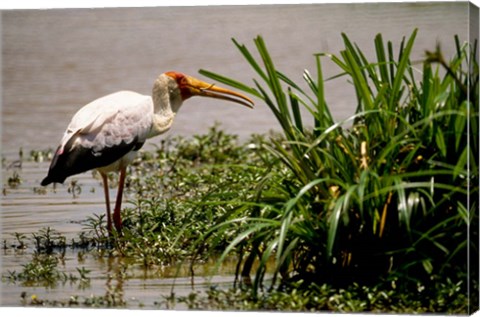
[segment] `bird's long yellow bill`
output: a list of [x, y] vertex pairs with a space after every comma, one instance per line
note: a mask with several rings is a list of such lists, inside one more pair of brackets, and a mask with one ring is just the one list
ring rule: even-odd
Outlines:
[[201, 96], [225, 100], [238, 103], [250, 108], [253, 108], [254, 102], [249, 98], [244, 95], [234, 91], [225, 88], [219, 87], [214, 84], [210, 84], [190, 76], [178, 73], [173, 72], [169, 72], [168, 75], [175, 78], [180, 87], [182, 93], [182, 97], [186, 99], [192, 96]]

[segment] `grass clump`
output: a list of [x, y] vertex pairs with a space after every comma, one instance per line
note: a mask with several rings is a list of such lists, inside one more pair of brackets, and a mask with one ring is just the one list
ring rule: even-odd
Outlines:
[[[462, 293], [467, 291], [469, 265], [478, 268], [478, 84], [478, 65], [476, 61], [476, 44], [462, 44], [455, 37], [456, 53], [450, 62], [446, 62], [439, 47], [435, 52], [428, 52], [420, 72], [410, 60], [417, 30], [402, 41], [396, 53], [392, 42], [385, 43], [380, 34], [374, 39], [376, 60], [370, 61], [346, 35], [342, 34], [345, 47], [339, 55], [315, 54], [317, 74], [315, 78], [307, 71], [303, 74], [309, 93], [275, 68], [263, 39], [259, 36], [254, 42], [260, 58], [256, 59], [246, 46], [233, 41], [257, 75], [253, 87], [202, 69], [202, 74], [259, 98], [269, 107], [282, 127], [284, 140], [272, 140], [266, 148], [281, 166], [278, 170], [285, 171], [283, 181], [270, 183], [268, 187], [257, 189], [254, 202], [258, 208], [250, 208], [247, 213], [234, 213], [215, 229], [221, 231], [235, 223], [245, 223], [224, 252], [224, 256], [235, 250], [240, 256], [238, 263], [244, 276], [254, 272], [253, 293], [258, 293], [267, 283], [271, 289], [299, 280], [345, 286], [355, 282], [371, 286], [385, 279], [413, 285], [419, 283], [435, 293], [434, 283], [450, 275], [463, 280]], [[327, 57], [340, 68], [339, 77], [348, 77], [356, 93], [357, 112], [344, 121], [335, 122], [325, 99], [321, 61]], [[267, 281], [267, 267], [272, 268], [270, 259], [274, 259], [272, 278]], [[303, 117], [299, 108], [304, 108], [312, 117]], [[252, 266], [254, 261], [260, 263], [254, 271]], [[478, 306], [478, 298], [472, 304]]]

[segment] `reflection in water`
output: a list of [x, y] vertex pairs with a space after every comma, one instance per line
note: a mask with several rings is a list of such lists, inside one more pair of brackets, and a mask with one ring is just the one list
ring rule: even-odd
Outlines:
[[125, 276], [126, 274], [125, 266], [119, 263], [123, 259], [119, 257], [112, 256], [107, 258], [107, 270], [106, 274], [107, 278], [106, 283], [106, 292], [105, 297], [107, 302], [109, 306], [123, 306], [127, 303], [124, 299], [124, 291], [123, 289]]

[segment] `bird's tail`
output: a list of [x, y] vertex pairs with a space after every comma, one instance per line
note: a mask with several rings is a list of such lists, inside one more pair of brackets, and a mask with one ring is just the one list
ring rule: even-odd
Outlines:
[[64, 182], [66, 177], [62, 179], [57, 177], [57, 178], [52, 177], [51, 175], [47, 175], [41, 182], [41, 186], [46, 186], [52, 183], [62, 183]]
[[41, 183], [41, 186], [46, 186], [54, 182], [52, 181], [48, 176], [44, 178]]
[[68, 176], [65, 172], [66, 168], [61, 164], [58, 164], [59, 159], [62, 153], [60, 152], [61, 147], [59, 146], [56, 151], [49, 168], [47, 175], [41, 182], [41, 186], [46, 186], [52, 183], [63, 183]]

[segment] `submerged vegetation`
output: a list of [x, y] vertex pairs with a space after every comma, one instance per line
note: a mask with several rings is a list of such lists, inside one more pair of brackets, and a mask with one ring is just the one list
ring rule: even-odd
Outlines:
[[[10, 272], [2, 277], [4, 282], [41, 283], [45, 281], [69, 281], [88, 285], [88, 270], [81, 269], [74, 275], [61, 272], [56, 265], [65, 247], [79, 248], [84, 252], [101, 252], [101, 256], [129, 258], [131, 264], [150, 269], [187, 263], [193, 276], [197, 264], [218, 257], [218, 266], [227, 259], [236, 263], [235, 281], [231, 289], [213, 289], [184, 296], [159, 297], [158, 308], [174, 308], [179, 303], [195, 309], [318, 311], [431, 312], [470, 313], [478, 305], [478, 83], [477, 44], [462, 44], [456, 37], [456, 55], [447, 63], [439, 48], [426, 54], [424, 62], [413, 64], [410, 58], [416, 35], [416, 30], [396, 48], [379, 35], [375, 38], [375, 58], [371, 60], [343, 34], [345, 48], [339, 55], [315, 54], [316, 75], [304, 72], [305, 83], [297, 84], [276, 68], [261, 37], [255, 38], [256, 53], [235, 41], [236, 45], [254, 71], [253, 87], [202, 69], [202, 74], [258, 98], [271, 109], [281, 126], [281, 133], [264, 136], [254, 136], [242, 143], [216, 126], [203, 136], [166, 138], [156, 150], [143, 152], [130, 168], [126, 189], [130, 205], [123, 210], [124, 232], [112, 242], [106, 233], [104, 216], [95, 215], [84, 221], [84, 227], [77, 240], [68, 242], [49, 228], [29, 237], [16, 234], [11, 245], [4, 242], [4, 249], [34, 248], [33, 260], [20, 272]], [[349, 118], [336, 123], [326, 102], [322, 66], [326, 58], [339, 67], [339, 75], [328, 80], [348, 79], [356, 93], [356, 112]], [[116, 293], [93, 299], [67, 299], [55, 303], [36, 298], [22, 300], [26, 305], [101, 306], [122, 306], [126, 304]], [[81, 184], [71, 181], [71, 195], [81, 195]], [[21, 182], [12, 182], [11, 186], [21, 186]]]

